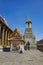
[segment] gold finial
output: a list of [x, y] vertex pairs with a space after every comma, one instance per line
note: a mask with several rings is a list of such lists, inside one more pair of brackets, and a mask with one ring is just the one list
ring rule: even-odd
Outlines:
[[26, 20], [26, 24], [28, 24], [32, 23], [30, 19], [29, 18]]
[[18, 31], [18, 28], [16, 26], [15, 31]]

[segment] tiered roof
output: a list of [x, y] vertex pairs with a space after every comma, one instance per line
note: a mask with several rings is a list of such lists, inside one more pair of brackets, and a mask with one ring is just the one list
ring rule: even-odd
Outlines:
[[15, 29], [11, 35], [10, 36], [9, 40], [23, 40], [23, 37], [19, 32], [17, 28], [15, 28]]
[[9, 27], [8, 23], [7, 23], [6, 19], [1, 16], [0, 17], [0, 23], [1, 23], [5, 26], [12, 32], [12, 31]]

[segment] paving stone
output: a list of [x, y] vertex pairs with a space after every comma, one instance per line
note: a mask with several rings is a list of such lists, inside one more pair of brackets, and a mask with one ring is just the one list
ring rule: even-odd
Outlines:
[[23, 51], [25, 52], [21, 54], [16, 52], [15, 53], [13, 52], [0, 52], [0, 65], [43, 65], [43, 52], [38, 51], [40, 50], [32, 49], [34, 50], [30, 49], [32, 50]]

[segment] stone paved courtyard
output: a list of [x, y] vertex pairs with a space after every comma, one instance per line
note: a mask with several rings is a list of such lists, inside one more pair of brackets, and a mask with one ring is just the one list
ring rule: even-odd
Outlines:
[[20, 54], [16, 52], [0, 52], [0, 65], [43, 65], [43, 52], [40, 52], [39, 50], [33, 49], [35, 50], [31, 50], [27, 51], [29, 50], [23, 52], [25, 53], [22, 54]]

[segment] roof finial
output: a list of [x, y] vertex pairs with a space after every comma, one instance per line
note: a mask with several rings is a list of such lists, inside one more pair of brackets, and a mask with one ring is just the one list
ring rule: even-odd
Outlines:
[[26, 24], [28, 24], [32, 23], [30, 19], [30, 17], [28, 17], [27, 21], [26, 19]]
[[28, 20], [30, 20], [30, 16], [28, 16]]

